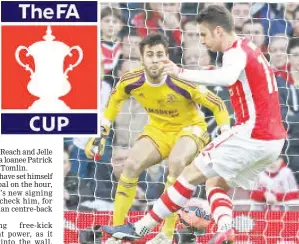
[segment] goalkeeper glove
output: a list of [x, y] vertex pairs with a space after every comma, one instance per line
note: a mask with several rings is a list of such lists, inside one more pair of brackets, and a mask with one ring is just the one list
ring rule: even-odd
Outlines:
[[85, 147], [84, 151], [87, 158], [93, 159], [95, 155], [95, 154], [99, 154], [101, 157], [104, 153], [106, 140], [110, 132], [110, 128], [107, 126], [101, 126], [101, 137], [97, 138], [94, 137], [89, 139], [86, 144]]

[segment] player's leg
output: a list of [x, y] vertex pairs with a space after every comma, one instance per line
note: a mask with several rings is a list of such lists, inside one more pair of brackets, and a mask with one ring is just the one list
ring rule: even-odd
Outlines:
[[[209, 178], [206, 182], [206, 193], [211, 209], [211, 214], [218, 228], [216, 233], [208, 243], [211, 244], [234, 243], [234, 230], [232, 229], [233, 215], [233, 207], [232, 202], [227, 193], [229, 186], [227, 180], [230, 182], [234, 178], [235, 172], [234, 166], [239, 163], [243, 155], [240, 158], [240, 151], [235, 148], [242, 146], [240, 141], [236, 141], [235, 136], [233, 131], [221, 135], [209, 144], [197, 158], [196, 157], [195, 163], [199, 170], [200, 170]], [[216, 176], [212, 177], [206, 170], [210, 167], [216, 172]], [[219, 165], [221, 165], [221, 170], [219, 170]]]
[[[167, 191], [164, 192], [154, 205], [151, 211], [147, 214], [140, 220], [133, 225], [129, 224], [121, 226], [114, 227], [110, 227], [106, 226], [102, 228], [104, 231], [116, 238], [121, 239], [135, 240], [140, 238], [151, 231], [156, 225], [160, 223], [168, 216], [174, 213], [183, 207], [186, 203], [192, 196], [196, 186], [205, 182], [207, 178], [198, 168], [194, 162], [189, 165], [185, 167], [183, 171], [174, 184], [174, 185], [169, 187]], [[216, 176], [213, 171], [210, 175]]]
[[[190, 164], [194, 158], [198, 150], [195, 141], [190, 137], [185, 136], [178, 139], [178, 140], [173, 147], [167, 161], [168, 161], [168, 167], [169, 171], [165, 187], [165, 191], [175, 182], [177, 177], [182, 171], [187, 164]], [[166, 218], [163, 226], [161, 232], [157, 235], [151, 240], [146, 243], [148, 244], [171, 244], [173, 239], [174, 232], [176, 223], [178, 218], [177, 213], [175, 213], [170, 215]]]
[[206, 191], [207, 197], [211, 210], [211, 214], [214, 220], [217, 225], [217, 233], [208, 243], [222, 243], [223, 240], [227, 241], [227, 243], [233, 243], [234, 239], [234, 232], [232, 228], [233, 218], [233, 205], [231, 200], [227, 193], [230, 187], [223, 178], [217, 176], [211, 178], [206, 181]]
[[[176, 143], [173, 148], [169, 156], [168, 161], [168, 167], [169, 171], [166, 184], [164, 189], [167, 190], [169, 186], [173, 185], [175, 181], [179, 175], [183, 170], [187, 164], [190, 164], [194, 158], [197, 152], [197, 146], [193, 139], [189, 137], [185, 136], [180, 138]], [[177, 219], [177, 214], [175, 213], [166, 218], [164, 224], [162, 228], [162, 232], [171, 240], [173, 239], [173, 236]]]
[[211, 208], [211, 214], [214, 219], [214, 220], [218, 227], [218, 231], [219, 231], [232, 228], [232, 223], [233, 215], [232, 217], [233, 209], [232, 202], [230, 198], [227, 193], [230, 187], [227, 184], [224, 179], [218, 176], [217, 176], [207, 180], [206, 185], [206, 193], [209, 204]]
[[124, 169], [120, 177], [117, 188], [115, 196], [114, 210], [113, 217], [113, 226], [125, 224], [124, 222], [129, 210], [131, 207], [136, 196], [137, 184], [139, 176], [144, 170], [155, 164], [160, 162], [162, 159], [161, 155], [154, 143], [149, 137], [143, 137], [137, 140], [130, 152], [128, 158], [125, 163]]
[[[205, 152], [209, 157], [205, 158], [208, 160], [200, 160], [206, 162], [206, 164], [212, 164], [214, 169], [222, 178], [209, 179], [206, 184], [208, 189], [207, 194], [211, 207], [212, 215], [218, 226], [217, 232], [209, 243], [223, 243], [224, 240], [227, 243], [234, 243], [234, 232], [232, 226], [232, 215], [233, 211], [232, 207], [232, 203], [226, 192], [223, 188], [225, 185], [224, 181], [230, 185], [233, 186], [239, 185], [245, 189], [249, 189], [251, 184], [254, 182], [259, 172], [261, 172], [266, 166], [269, 163], [278, 156], [283, 145], [283, 141], [274, 142], [268, 141], [260, 141], [243, 136], [242, 133], [235, 133], [226, 138], [223, 136], [218, 139], [214, 140], [214, 150], [212, 149]], [[198, 168], [202, 168], [202, 164], [198, 164]]]
[[[220, 147], [220, 154], [215, 154], [211, 156], [219, 163], [214, 164], [214, 169], [221, 175], [232, 185], [236, 185], [240, 186], [244, 189], [250, 189], [251, 184], [255, 182], [255, 180], [259, 173], [263, 171], [265, 167], [278, 157], [282, 149], [285, 140], [269, 141], [260, 141], [249, 138], [245, 138], [241, 135], [236, 134]], [[218, 226], [217, 232], [209, 242], [209, 244], [216, 244], [225, 242], [228, 243], [234, 243], [234, 231], [232, 227], [232, 204], [225, 191], [219, 188], [215, 188], [214, 186], [223, 186], [223, 179], [219, 180], [210, 179], [211, 182], [207, 182], [209, 203], [210, 201], [214, 219]], [[233, 147], [236, 151], [232, 153]], [[223, 161], [220, 159], [226, 159]], [[225, 162], [231, 162], [229, 164]]]
[[[209, 141], [209, 137], [208, 133], [197, 126], [191, 126], [186, 128], [179, 134], [178, 138], [179, 138], [173, 147], [170, 153], [168, 160], [169, 173], [167, 179], [165, 190], [174, 183], [177, 178], [186, 166], [190, 164], [195, 157], [203, 148]], [[177, 214], [175, 213], [166, 218], [163, 226], [162, 231], [166, 237], [172, 240], [174, 232], [177, 219]]]

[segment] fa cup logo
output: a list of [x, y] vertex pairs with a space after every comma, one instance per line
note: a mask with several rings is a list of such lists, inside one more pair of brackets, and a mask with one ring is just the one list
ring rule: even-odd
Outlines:
[[[62, 112], [70, 109], [59, 97], [66, 95], [71, 89], [71, 85], [68, 79], [68, 72], [81, 63], [83, 56], [83, 50], [78, 46], [70, 47], [64, 43], [59, 41], [54, 41], [55, 37], [52, 35], [52, 31], [50, 25], [47, 28], [46, 35], [42, 38], [45, 40], [36, 42], [27, 48], [24, 46], [19, 46], [16, 50], [15, 57], [19, 65], [20, 65], [30, 72], [30, 80], [27, 87], [28, 91], [33, 95], [40, 98], [29, 107], [30, 110], [41, 112]], [[75, 63], [70, 65], [65, 71], [63, 70], [64, 60], [67, 55], [72, 56], [73, 49], [79, 53], [78, 59]], [[29, 65], [22, 62], [20, 58], [20, 53], [22, 50], [26, 50], [26, 56], [32, 56], [34, 60], [35, 69], [34, 72]]]

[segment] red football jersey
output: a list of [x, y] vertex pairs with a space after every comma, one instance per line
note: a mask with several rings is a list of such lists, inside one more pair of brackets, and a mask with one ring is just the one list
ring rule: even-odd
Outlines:
[[241, 62], [245, 64], [245, 67], [240, 74], [236, 83], [229, 87], [231, 102], [235, 112], [236, 121], [236, 125], [246, 123], [250, 129], [251, 137], [260, 140], [269, 140], [284, 139], [286, 136], [286, 132], [283, 125], [279, 101], [279, 97], [277, 85], [274, 73], [268, 62], [262, 53], [250, 40], [244, 39], [238, 39], [233, 45], [224, 52], [223, 61], [223, 66], [228, 66], [237, 62]]

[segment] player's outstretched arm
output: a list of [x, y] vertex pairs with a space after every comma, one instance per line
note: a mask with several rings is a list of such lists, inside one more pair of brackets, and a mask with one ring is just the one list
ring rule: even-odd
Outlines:
[[172, 75], [184, 80], [191, 82], [197, 83], [202, 85], [217, 86], [230, 86], [234, 84], [238, 79], [241, 73], [245, 67], [247, 62], [246, 58], [246, 54], [241, 50], [237, 49], [231, 49], [224, 54], [223, 59], [223, 65], [220, 69], [212, 70], [193, 70], [183, 69], [179, 67], [171, 61], [169, 60], [164, 61], [164, 67], [163, 74]]

